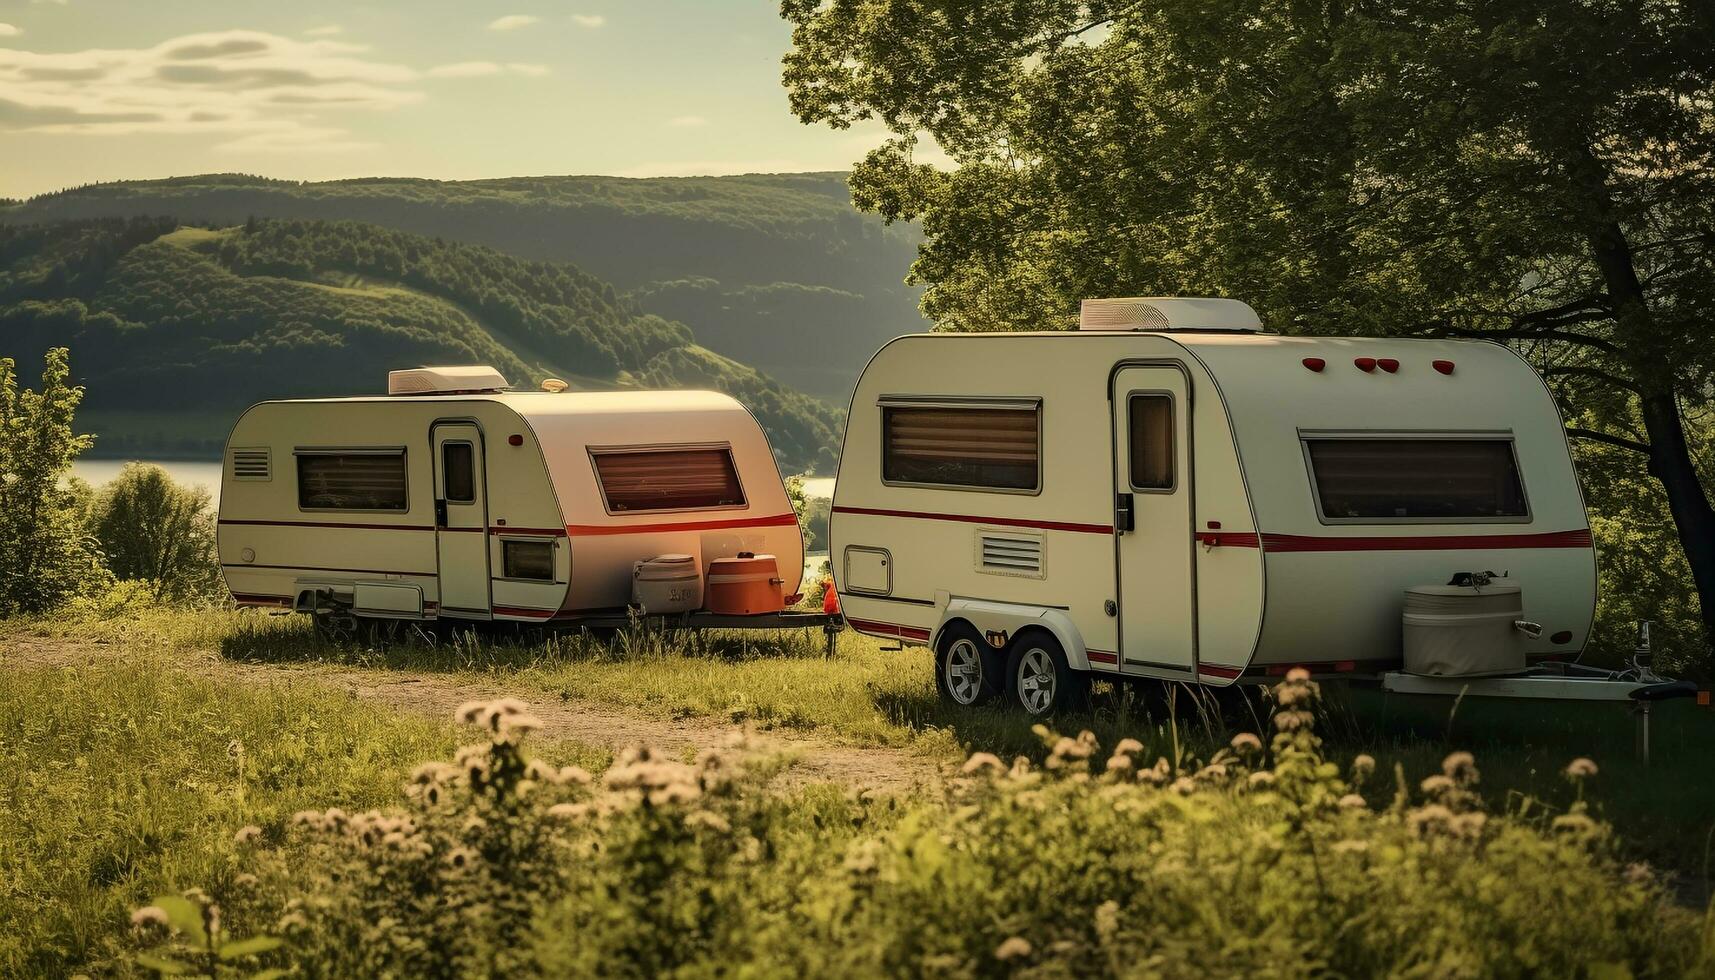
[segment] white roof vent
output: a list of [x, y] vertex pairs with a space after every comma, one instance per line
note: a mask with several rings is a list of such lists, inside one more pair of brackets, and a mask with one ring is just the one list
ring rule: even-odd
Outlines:
[[421, 395], [496, 392], [510, 389], [510, 385], [498, 371], [487, 365], [429, 367], [390, 371], [388, 375], [388, 395]]
[[1258, 332], [1262, 330], [1260, 318], [1250, 306], [1237, 300], [1213, 298], [1136, 297], [1120, 298], [1084, 299], [1081, 305], [1080, 330], [1138, 330], [1147, 331], [1192, 330]]

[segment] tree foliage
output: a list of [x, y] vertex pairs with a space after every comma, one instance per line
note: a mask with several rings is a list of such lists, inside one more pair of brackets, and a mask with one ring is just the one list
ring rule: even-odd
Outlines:
[[[1154, 4], [1028, 0], [975, 4], [954, 0], [783, 0], [794, 33], [784, 78], [799, 118], [840, 128], [877, 118], [893, 133], [852, 174], [855, 201], [889, 219], [921, 219], [927, 236], [912, 274], [927, 286], [925, 312], [949, 330], [1070, 326], [1082, 296], [1184, 294], [1243, 296], [1278, 330], [1315, 333], [1482, 336], [1516, 345], [1541, 369], [1585, 437], [1633, 454], [1633, 468], [1655, 476], [1701, 598], [1703, 623], [1715, 626], [1715, 518], [1684, 421], [1715, 399], [1715, 122], [1715, 7], [1667, 0], [1411, 0], [1390, 4], [1175, 0]], [[926, 133], [958, 164], [950, 173], [916, 162], [913, 150]]]
[[79, 594], [99, 588], [108, 579], [94, 541], [85, 533], [77, 491], [60, 485], [74, 458], [92, 444], [91, 437], [74, 433], [73, 420], [83, 389], [71, 385], [68, 352], [62, 347], [47, 352], [39, 390], [20, 389], [13, 359], [0, 357], [0, 616], [41, 612]]
[[214, 513], [209, 492], [204, 488], [178, 485], [161, 466], [130, 462], [100, 491], [91, 508], [91, 530], [100, 544], [108, 569], [121, 580], [138, 580], [148, 583], [156, 601], [179, 601], [215, 596], [222, 585], [216, 549]]

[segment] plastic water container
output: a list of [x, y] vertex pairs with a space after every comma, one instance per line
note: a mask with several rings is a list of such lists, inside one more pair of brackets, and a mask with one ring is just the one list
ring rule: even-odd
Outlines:
[[784, 608], [783, 580], [779, 573], [775, 555], [741, 552], [736, 557], [715, 559], [710, 563], [707, 581], [706, 604], [710, 612], [729, 615], [756, 615], [781, 612]]
[[631, 604], [645, 614], [654, 615], [681, 613], [697, 609], [702, 606], [703, 585], [697, 564], [693, 556], [684, 554], [669, 554], [634, 563]]
[[1434, 676], [1479, 676], [1517, 673], [1525, 670], [1527, 641], [1540, 633], [1540, 627], [1523, 620], [1522, 588], [1504, 578], [1493, 578], [1485, 584], [1420, 586], [1406, 589], [1403, 616], [1403, 652], [1406, 672]]

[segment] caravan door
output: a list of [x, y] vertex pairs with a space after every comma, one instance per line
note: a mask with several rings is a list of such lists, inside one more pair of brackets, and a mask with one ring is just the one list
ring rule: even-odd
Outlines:
[[1189, 388], [1185, 371], [1175, 363], [1122, 366], [1114, 372], [1110, 391], [1113, 417], [1119, 655], [1121, 669], [1145, 672], [1195, 671], [1194, 568]]
[[456, 618], [491, 619], [489, 548], [487, 525], [485, 473], [482, 433], [476, 425], [465, 422], [439, 422], [431, 430], [434, 466], [435, 516], [440, 612]]

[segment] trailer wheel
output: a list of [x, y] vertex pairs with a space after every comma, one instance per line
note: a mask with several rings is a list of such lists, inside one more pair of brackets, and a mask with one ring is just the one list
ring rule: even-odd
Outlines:
[[943, 631], [936, 655], [936, 684], [941, 697], [963, 707], [972, 706], [992, 698], [1000, 692], [1003, 663], [1000, 657], [971, 626], [961, 623], [948, 624]]
[[1090, 681], [1088, 674], [1071, 669], [1060, 643], [1050, 634], [1035, 629], [1014, 639], [1006, 672], [1008, 687], [1017, 703], [1031, 716], [1044, 716], [1067, 710], [1078, 710], [1087, 707]]
[[313, 623], [317, 637], [323, 644], [333, 646], [343, 646], [352, 643], [357, 636], [359, 624], [356, 617], [346, 610], [333, 609], [325, 611], [319, 610], [313, 614]]

